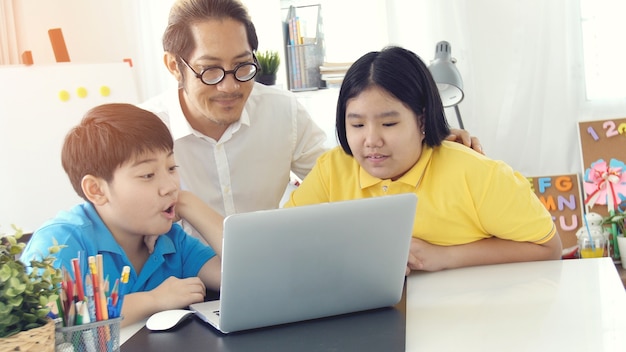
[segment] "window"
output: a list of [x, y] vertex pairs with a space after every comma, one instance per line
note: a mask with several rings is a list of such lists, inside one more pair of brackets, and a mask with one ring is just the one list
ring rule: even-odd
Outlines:
[[581, 23], [583, 43], [583, 52], [585, 76], [586, 94], [588, 100], [598, 100], [626, 98], [626, 66], [624, 62], [626, 58], [626, 40], [625, 35], [626, 27], [623, 23], [623, 18], [626, 11], [626, 3], [622, 0], [580, 0], [581, 8]]

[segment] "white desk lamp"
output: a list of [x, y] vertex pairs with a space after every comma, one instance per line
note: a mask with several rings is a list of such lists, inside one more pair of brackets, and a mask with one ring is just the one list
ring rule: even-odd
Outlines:
[[460, 74], [455, 65], [456, 59], [451, 57], [451, 47], [449, 43], [445, 41], [441, 41], [436, 45], [435, 58], [431, 63], [429, 69], [436, 83], [444, 107], [454, 107], [460, 129], [464, 129], [458, 105], [464, 99], [463, 86], [463, 82]]

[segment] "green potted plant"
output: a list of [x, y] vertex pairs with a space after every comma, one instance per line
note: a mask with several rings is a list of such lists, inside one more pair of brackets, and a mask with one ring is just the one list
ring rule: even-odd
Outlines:
[[53, 267], [54, 258], [50, 255], [59, 251], [62, 247], [55, 242], [53, 247], [49, 248], [50, 253], [41, 259], [31, 261], [30, 268], [19, 259], [26, 244], [18, 240], [23, 236], [22, 230], [12, 225], [15, 234], [0, 234], [0, 351], [54, 351], [54, 321], [47, 316], [50, 311], [50, 304], [55, 304], [59, 296], [59, 289], [62, 278], [61, 270]]
[[276, 74], [278, 70], [280, 63], [280, 59], [278, 51], [271, 50], [267, 50], [263, 52], [257, 52], [256, 57], [260, 67], [260, 73], [257, 75], [256, 80], [258, 82], [267, 85], [274, 85], [276, 81]]
[[623, 268], [626, 269], [626, 239], [625, 235], [626, 219], [626, 213], [619, 210], [612, 215], [608, 215], [603, 218], [602, 224], [608, 227], [610, 231], [616, 235], [617, 241], [617, 248], [619, 252], [622, 265]]

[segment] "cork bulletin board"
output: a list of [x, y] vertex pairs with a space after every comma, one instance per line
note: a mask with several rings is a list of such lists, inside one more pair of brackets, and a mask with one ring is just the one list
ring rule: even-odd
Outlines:
[[550, 213], [560, 236], [563, 248], [570, 248], [577, 244], [576, 232], [583, 224], [583, 217], [582, 195], [580, 185], [579, 174], [567, 174], [562, 175], [531, 177], [527, 177], [534, 192], [542, 203]]
[[[596, 169], [600, 169], [600, 160], [604, 161], [609, 168], [613, 169], [618, 176], [622, 173], [626, 174], [626, 134], [626, 118], [604, 119], [603, 120], [579, 122], [579, 134], [581, 150], [582, 166], [582, 176], [584, 201], [593, 196], [593, 188], [595, 187], [585, 175]], [[601, 195], [588, 210], [605, 216], [608, 214], [607, 205], [607, 195]], [[622, 183], [626, 179], [621, 175], [622, 182], [615, 183], [617, 196], [617, 204], [621, 203], [622, 210], [626, 204], [626, 184]]]

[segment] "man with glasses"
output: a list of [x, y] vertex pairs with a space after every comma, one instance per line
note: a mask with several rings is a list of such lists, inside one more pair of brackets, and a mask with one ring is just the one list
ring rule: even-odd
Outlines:
[[[178, 89], [167, 92], [148, 101], [140, 106], [157, 114], [169, 127], [175, 141], [175, 153], [180, 172], [182, 187], [191, 191], [222, 215], [253, 211], [278, 207], [290, 179], [290, 171], [302, 179], [312, 168], [318, 156], [324, 152], [325, 133], [315, 124], [293, 93], [255, 83], [253, 79], [260, 69], [253, 53], [259, 48], [256, 32], [245, 7], [237, 0], [177, 0], [170, 11], [168, 25], [163, 36], [164, 60], [168, 69], [178, 82]], [[479, 141], [465, 132], [456, 130], [456, 135], [468, 145], [473, 144], [475, 149], [480, 148]]]
[[168, 125], [175, 141], [175, 154], [179, 168], [183, 188], [191, 191], [222, 215], [277, 208], [290, 180], [290, 171], [303, 178], [313, 166], [317, 157], [324, 151], [325, 134], [312, 120], [291, 92], [256, 84], [254, 78], [260, 69], [254, 55], [258, 45], [256, 31], [244, 6], [236, 0], [186, 0], [175, 2], [170, 12], [168, 25], [163, 36], [164, 60], [168, 69], [178, 82], [178, 89], [166, 92], [145, 102], [142, 107], [155, 113]]
[[236, 80], [240, 82], [245, 82], [249, 81], [256, 76], [259, 68], [255, 55], [253, 53], [253, 61], [239, 64], [232, 70], [227, 71], [223, 68], [218, 66], [210, 66], [204, 69], [199, 73], [194, 70], [184, 59], [180, 58], [183, 63], [195, 74], [196, 78], [200, 79], [205, 85], [217, 85], [225, 78], [226, 74], [233, 74]]

